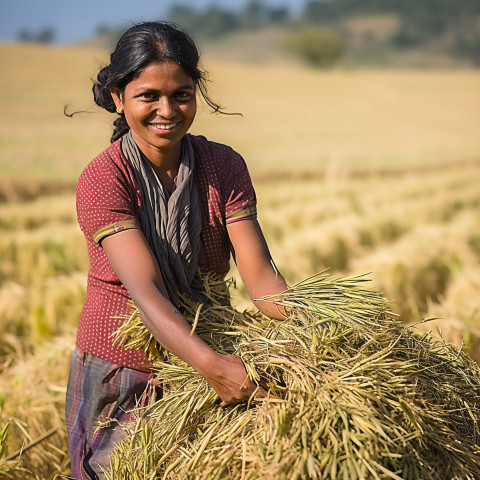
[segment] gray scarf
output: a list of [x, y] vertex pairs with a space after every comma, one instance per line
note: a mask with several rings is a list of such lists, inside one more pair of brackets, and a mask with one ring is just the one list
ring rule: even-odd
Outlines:
[[170, 195], [164, 188], [153, 168], [152, 164], [139, 149], [130, 131], [122, 138], [122, 151], [132, 166], [135, 178], [140, 188], [142, 199], [140, 218], [140, 225], [158, 263], [170, 299], [174, 305], [179, 306], [179, 294], [188, 293], [194, 301], [202, 301], [202, 284], [197, 274], [201, 247], [200, 234], [202, 221], [197, 188], [194, 179], [194, 171], [195, 159], [191, 140], [188, 134], [183, 137], [181, 145], [181, 159], [175, 187]]

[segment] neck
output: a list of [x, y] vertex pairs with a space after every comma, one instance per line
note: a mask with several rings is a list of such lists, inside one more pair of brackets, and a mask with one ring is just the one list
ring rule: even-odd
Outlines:
[[166, 191], [170, 194], [172, 193], [175, 183], [175, 179], [178, 173], [178, 168], [175, 170], [170, 170], [166, 171], [152, 164], [155, 172], [158, 178]]
[[181, 142], [176, 143], [172, 148], [168, 148], [162, 149], [149, 144], [140, 138], [132, 130], [132, 136], [135, 142], [141, 151], [152, 164], [157, 173], [162, 172], [174, 179], [178, 171], [181, 159]]

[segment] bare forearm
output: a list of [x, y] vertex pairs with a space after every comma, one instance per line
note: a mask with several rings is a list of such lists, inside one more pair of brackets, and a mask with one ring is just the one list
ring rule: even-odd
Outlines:
[[211, 367], [215, 364], [218, 354], [201, 340], [196, 334], [191, 335], [191, 326], [177, 308], [166, 298], [152, 286], [151, 291], [144, 292], [140, 295], [130, 292], [135, 303], [141, 312], [142, 320], [148, 329], [161, 345], [169, 351], [183, 360], [204, 376], [209, 375]]
[[[237, 356], [220, 354], [209, 347], [196, 334], [190, 335], [191, 327], [178, 310], [173, 306], [169, 300], [159, 293], [152, 292], [146, 298], [150, 300], [136, 301], [141, 313], [143, 322], [159, 342], [169, 351], [185, 361], [202, 375], [216, 391], [222, 400], [228, 403], [233, 403], [248, 399], [256, 390], [256, 386], [247, 376], [242, 361]], [[131, 298], [136, 298], [134, 293]]]
[[250, 297], [257, 308], [265, 315], [271, 318], [278, 319], [282, 319], [286, 316], [282, 314], [274, 303], [269, 301], [260, 301], [258, 299], [264, 296], [274, 295], [285, 291], [288, 287], [282, 275], [275, 271], [268, 269], [264, 270], [261, 275], [255, 275], [249, 282], [247, 279], [246, 287]]
[[203, 375], [206, 371], [210, 361], [218, 354], [209, 347], [196, 335], [190, 335], [191, 328], [186, 320], [170, 301], [156, 261], [147, 244], [143, 234], [136, 230], [129, 230], [106, 238], [102, 244], [112, 267], [130, 294], [134, 302], [142, 313], [142, 319], [149, 330], [153, 335], [166, 349], [184, 360]]
[[274, 295], [287, 289], [288, 287], [283, 277], [274, 266], [269, 250], [257, 221], [254, 219], [233, 223], [228, 226], [228, 230], [235, 253], [237, 266], [250, 297], [258, 309], [264, 314], [275, 319], [283, 319], [285, 316], [284, 312], [280, 312], [275, 303], [255, 300], [261, 297], [268, 295]]
[[234, 355], [222, 355], [213, 350], [196, 335], [190, 335], [191, 327], [183, 316], [169, 300], [161, 274], [156, 261], [141, 231], [133, 229], [107, 237], [102, 244], [113, 269], [128, 291], [141, 313], [145, 325], [159, 342], [169, 351], [185, 361], [206, 378], [219, 395], [225, 402], [230, 403], [247, 399], [255, 391], [256, 386], [247, 376], [242, 361]]

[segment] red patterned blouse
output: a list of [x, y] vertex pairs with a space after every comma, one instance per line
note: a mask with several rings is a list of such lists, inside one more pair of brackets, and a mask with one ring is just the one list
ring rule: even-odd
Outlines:
[[[130, 311], [128, 303], [131, 297], [112, 269], [101, 246], [102, 238], [128, 228], [140, 228], [139, 215], [142, 199], [130, 165], [122, 153], [119, 139], [92, 161], [81, 174], [77, 186], [77, 215], [79, 224], [86, 238], [91, 267], [88, 275], [87, 294], [80, 320], [77, 335], [77, 346], [80, 350], [121, 365], [140, 370], [149, 370], [149, 365], [144, 353], [140, 351], [126, 350], [113, 343], [111, 335], [119, 326], [121, 321], [117, 317]], [[227, 146], [208, 141], [205, 137], [191, 135], [196, 161], [194, 174], [200, 201], [202, 220], [202, 253], [199, 266], [204, 272], [211, 271], [223, 276], [229, 271], [230, 250], [226, 224], [256, 215], [256, 201], [254, 189], [245, 163], [240, 155]]]

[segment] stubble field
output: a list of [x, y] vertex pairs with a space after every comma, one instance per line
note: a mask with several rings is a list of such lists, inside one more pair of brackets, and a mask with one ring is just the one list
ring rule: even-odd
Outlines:
[[[436, 317], [422, 327], [442, 331], [445, 340], [462, 346], [480, 362], [480, 71], [314, 71], [284, 64], [261, 66], [210, 61], [206, 63], [212, 77], [211, 94], [231, 112], [241, 112], [243, 116], [212, 115], [201, 105], [192, 132], [232, 146], [244, 156], [250, 169], [258, 197], [259, 218], [276, 264], [290, 284], [326, 268], [338, 276], [371, 272], [372, 285], [394, 301], [394, 309], [407, 324]], [[64, 392], [76, 326], [84, 297], [88, 261], [81, 232], [76, 225], [74, 205], [74, 183], [85, 164], [107, 146], [113, 118], [94, 108], [90, 93], [91, 79], [106, 59], [106, 52], [87, 49], [0, 45], [3, 66], [0, 76], [0, 258], [0, 478], [50, 478], [56, 473], [68, 473], [63, 420]], [[7, 457], [48, 431], [54, 434], [24, 453], [23, 465]], [[66, 103], [69, 111], [83, 111], [70, 119], [62, 114]], [[250, 303], [239, 293], [235, 301], [246, 308]]]

